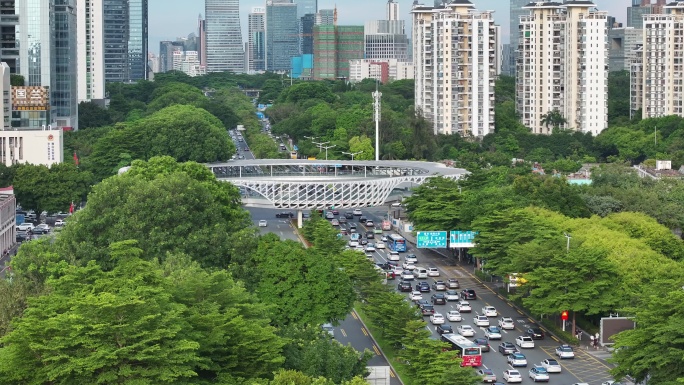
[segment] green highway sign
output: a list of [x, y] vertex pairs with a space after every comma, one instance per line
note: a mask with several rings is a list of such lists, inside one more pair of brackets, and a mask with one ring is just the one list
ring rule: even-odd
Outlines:
[[417, 231], [417, 248], [447, 248], [447, 231]]

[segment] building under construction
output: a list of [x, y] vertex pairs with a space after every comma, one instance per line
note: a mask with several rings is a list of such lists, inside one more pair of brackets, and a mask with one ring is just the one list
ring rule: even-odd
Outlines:
[[331, 25], [318, 25], [314, 26], [313, 40], [314, 50], [314, 80], [329, 79], [348, 79], [350, 60], [357, 59], [362, 59], [364, 56], [364, 26], [339, 26], [335, 24]]

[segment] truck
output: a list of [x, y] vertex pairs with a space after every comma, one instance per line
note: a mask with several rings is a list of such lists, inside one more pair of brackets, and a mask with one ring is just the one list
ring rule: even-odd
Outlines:
[[388, 231], [392, 229], [392, 226], [391, 221], [387, 220], [383, 220], [382, 223], [382, 230], [384, 231]]

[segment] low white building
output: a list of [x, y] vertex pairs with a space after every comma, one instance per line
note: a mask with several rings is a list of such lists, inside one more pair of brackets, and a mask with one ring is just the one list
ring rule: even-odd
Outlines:
[[183, 72], [192, 77], [197, 76], [206, 75], [206, 66], [201, 65], [199, 59], [199, 55], [197, 51], [173, 51], [173, 70]]
[[384, 83], [389, 81], [409, 79], [413, 79], [414, 68], [412, 62], [403, 62], [396, 59], [355, 59], [350, 61], [350, 71], [349, 82], [356, 83], [368, 78], [375, 79]]
[[0, 251], [3, 255], [11, 249], [16, 244], [16, 200], [10, 188], [8, 189], [0, 189]]
[[19, 163], [42, 164], [49, 167], [54, 164], [63, 162], [63, 131], [60, 129], [51, 130], [47, 128], [44, 130], [25, 130], [20, 129], [14, 130], [6, 130], [0, 131], [0, 160], [7, 166]]

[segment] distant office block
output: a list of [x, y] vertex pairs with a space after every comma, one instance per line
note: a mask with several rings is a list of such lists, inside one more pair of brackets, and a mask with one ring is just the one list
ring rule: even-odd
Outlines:
[[265, 7], [254, 7], [248, 15], [248, 51], [246, 55], [248, 58], [248, 72], [259, 71], [265, 71], [266, 40], [265, 23]]
[[239, 0], [205, 0], [206, 67], [208, 72], [216, 72], [229, 71], [240, 73], [244, 71], [244, 50], [241, 32], [239, 14]]
[[266, 69], [270, 71], [288, 71], [291, 66], [291, 59], [299, 55], [299, 24], [297, 16], [297, 5], [293, 3], [277, 2], [270, 0], [266, 4], [266, 53], [265, 57], [266, 63]]

